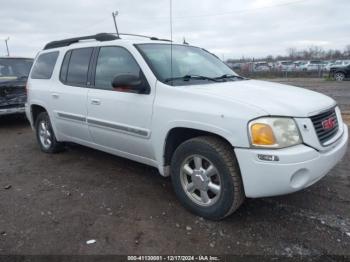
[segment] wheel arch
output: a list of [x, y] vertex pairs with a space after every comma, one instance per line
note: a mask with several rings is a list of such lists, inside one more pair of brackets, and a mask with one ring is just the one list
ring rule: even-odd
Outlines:
[[50, 121], [53, 129], [55, 133], [56, 137], [57, 140], [60, 141], [60, 135], [57, 129], [55, 124], [54, 113], [49, 110], [48, 106], [43, 103], [41, 103], [37, 101], [31, 101], [33, 102], [29, 105], [30, 113], [31, 120], [30, 121], [32, 125], [33, 129], [35, 129], [35, 123], [38, 116], [41, 112], [47, 112], [50, 118]]
[[346, 75], [346, 74], [345, 70], [338, 70], [334, 72], [337, 73], [341, 73], [345, 75]]
[[30, 107], [30, 112], [33, 126], [35, 126], [35, 125], [37, 118], [38, 117], [40, 113], [44, 112], [48, 112], [45, 107], [39, 104], [31, 104]]
[[228, 132], [224, 130], [216, 128], [200, 127], [191, 127], [183, 125], [175, 126], [168, 129], [165, 136], [164, 142], [162, 148], [162, 152], [160, 168], [159, 169], [162, 175], [167, 176], [169, 175], [169, 170], [171, 159], [177, 147], [182, 143], [192, 138], [200, 136], [211, 136], [216, 137], [221, 139], [227, 143], [234, 148], [234, 143], [232, 138]]

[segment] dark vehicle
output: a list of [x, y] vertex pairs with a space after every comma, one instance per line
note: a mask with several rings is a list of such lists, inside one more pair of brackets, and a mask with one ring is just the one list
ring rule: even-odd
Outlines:
[[0, 59], [0, 116], [4, 115], [20, 113], [25, 113], [24, 105], [26, 101], [26, 92], [25, 88], [27, 80], [33, 61], [33, 59], [27, 58], [20, 58], [4, 57]]
[[350, 65], [346, 65], [348, 66], [338, 67], [334, 67], [330, 68], [330, 77], [334, 78], [337, 81], [342, 81], [346, 79], [346, 78], [350, 78]]

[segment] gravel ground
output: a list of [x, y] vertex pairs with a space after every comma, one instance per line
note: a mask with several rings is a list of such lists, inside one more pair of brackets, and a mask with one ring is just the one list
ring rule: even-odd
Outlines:
[[281, 82], [279, 83], [288, 84], [307, 88], [315, 91], [320, 92], [329, 96], [336, 100], [342, 111], [346, 112], [350, 115], [350, 81], [337, 82], [333, 81], [326, 81], [322, 79], [316, 78], [307, 78], [309, 79], [302, 78], [298, 79], [288, 78], [283, 79], [271, 79], [266, 81]]
[[[34, 134], [23, 117], [5, 117], [0, 120], [0, 254], [179, 254], [247, 254], [296, 255], [319, 255], [323, 254], [350, 255], [350, 149], [342, 161], [322, 180], [308, 189], [287, 196], [259, 199], [248, 199], [238, 211], [223, 221], [213, 222], [202, 219], [187, 212], [177, 201], [171, 186], [170, 179], [161, 177], [153, 168], [81, 146], [70, 145], [66, 152], [54, 155], [41, 153], [34, 138]], [[325, 93], [335, 98], [343, 110], [350, 111], [350, 82], [337, 83], [328, 81], [297, 79], [281, 80], [277, 81], [305, 87]]]

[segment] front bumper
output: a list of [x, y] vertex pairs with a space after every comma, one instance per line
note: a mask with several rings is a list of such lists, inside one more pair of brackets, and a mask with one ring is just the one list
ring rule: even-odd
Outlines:
[[25, 107], [13, 107], [15, 108], [10, 108], [0, 109], [0, 116], [2, 115], [19, 114], [25, 113]]
[[[303, 189], [315, 183], [327, 174], [341, 159], [345, 154], [347, 148], [348, 136], [348, 127], [344, 124], [343, 134], [328, 152], [320, 152], [306, 145], [299, 145], [284, 149], [274, 150], [235, 148], [235, 152], [240, 168], [246, 196], [251, 198], [264, 197], [287, 194]], [[279, 161], [263, 161], [258, 158], [258, 154], [279, 156]]]

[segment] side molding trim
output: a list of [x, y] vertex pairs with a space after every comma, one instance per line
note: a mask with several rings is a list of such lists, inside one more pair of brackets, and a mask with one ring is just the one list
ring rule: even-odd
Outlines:
[[108, 128], [125, 133], [127, 133], [139, 136], [146, 138], [149, 137], [149, 132], [146, 130], [128, 126], [119, 124], [111, 123], [93, 119], [88, 118], [87, 121], [87, 123], [98, 127], [103, 127]]

